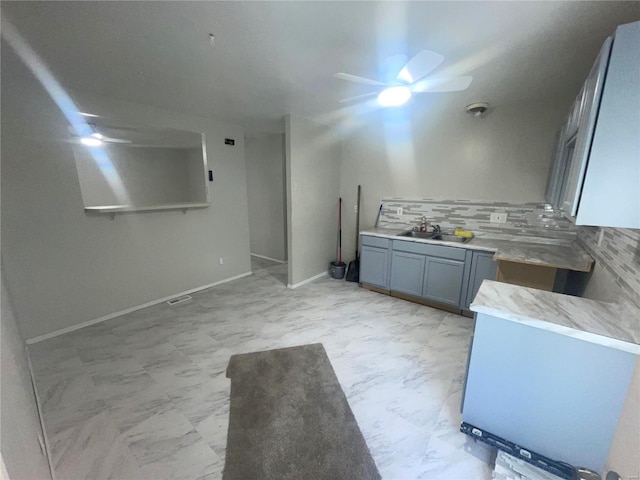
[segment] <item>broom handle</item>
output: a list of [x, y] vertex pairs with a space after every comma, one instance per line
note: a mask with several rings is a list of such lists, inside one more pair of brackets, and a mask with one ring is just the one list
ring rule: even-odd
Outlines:
[[359, 229], [360, 207], [361, 187], [362, 186], [358, 185], [357, 202], [357, 206], [358, 212], [357, 210], [356, 229], [356, 260], [360, 259], [359, 258], [358, 251], [359, 244], [358, 246], [359, 240]]
[[342, 200], [340, 196], [339, 201], [339, 254], [338, 265], [342, 265], [341, 254], [341, 218], [342, 204]]

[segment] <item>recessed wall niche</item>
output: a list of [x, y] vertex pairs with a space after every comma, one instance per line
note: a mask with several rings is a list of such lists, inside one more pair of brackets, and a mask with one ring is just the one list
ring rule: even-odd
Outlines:
[[99, 117], [91, 117], [86, 120], [88, 127], [86, 136], [79, 136], [74, 129], [71, 140], [85, 211], [95, 213], [111, 213], [149, 210], [199, 208], [208, 206], [208, 190], [206, 180], [206, 155], [204, 137], [202, 133], [183, 130], [134, 125]]

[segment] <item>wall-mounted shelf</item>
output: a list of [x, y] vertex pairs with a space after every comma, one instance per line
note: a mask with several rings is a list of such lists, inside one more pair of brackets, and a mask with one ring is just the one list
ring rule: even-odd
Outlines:
[[174, 204], [170, 204], [143, 206], [121, 205], [112, 205], [85, 207], [85, 212], [92, 214], [109, 215], [113, 220], [116, 214], [133, 213], [139, 213], [159, 211], [182, 210], [184, 214], [190, 209], [199, 209], [209, 207], [209, 203], [176, 203]]

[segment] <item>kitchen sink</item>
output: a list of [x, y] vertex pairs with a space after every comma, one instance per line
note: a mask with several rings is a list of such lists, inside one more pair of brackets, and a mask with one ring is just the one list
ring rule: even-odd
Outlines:
[[407, 231], [396, 235], [399, 236], [426, 239], [431, 239], [436, 235], [435, 232], [425, 232], [411, 231]]
[[455, 235], [449, 234], [444, 234], [433, 232], [406, 231], [399, 234], [397, 236], [425, 239], [440, 241], [444, 241], [460, 243], [464, 244], [471, 240], [471, 238], [460, 237]]

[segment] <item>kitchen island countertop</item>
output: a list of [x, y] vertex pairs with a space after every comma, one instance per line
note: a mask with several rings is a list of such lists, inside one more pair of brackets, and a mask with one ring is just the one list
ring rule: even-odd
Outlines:
[[470, 308], [475, 311], [558, 333], [636, 354], [640, 354], [640, 328], [633, 323], [640, 317], [640, 311], [632, 306], [598, 301], [493, 281], [484, 280]]

